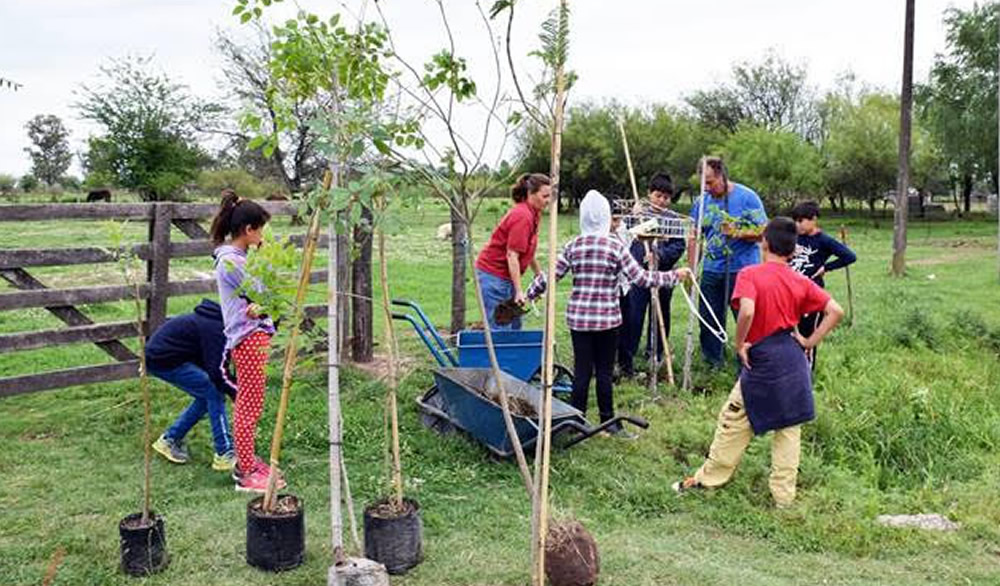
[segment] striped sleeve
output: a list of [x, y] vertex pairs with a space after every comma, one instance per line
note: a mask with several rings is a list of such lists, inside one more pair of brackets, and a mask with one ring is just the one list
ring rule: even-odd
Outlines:
[[[535, 276], [526, 292], [526, 297], [531, 300], [535, 299], [544, 293], [547, 288], [545, 273], [541, 272]], [[558, 281], [569, 271], [570, 264], [566, 257], [570, 252], [570, 245], [567, 245], [557, 258], [555, 279]]]

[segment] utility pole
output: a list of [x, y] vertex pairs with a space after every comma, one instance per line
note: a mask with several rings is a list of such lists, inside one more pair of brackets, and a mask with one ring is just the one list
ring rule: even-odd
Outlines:
[[903, 276], [905, 268], [905, 252], [907, 241], [907, 219], [909, 208], [908, 202], [910, 153], [911, 141], [913, 51], [914, 25], [914, 8], [915, 0], [906, 0], [903, 69], [902, 87], [900, 101], [899, 165], [894, 218], [893, 251], [891, 272], [895, 276]]

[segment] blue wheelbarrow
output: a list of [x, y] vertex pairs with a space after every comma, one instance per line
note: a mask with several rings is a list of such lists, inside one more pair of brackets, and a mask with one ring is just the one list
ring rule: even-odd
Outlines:
[[[464, 330], [458, 333], [455, 348], [449, 347], [417, 303], [407, 300], [394, 299], [390, 302], [395, 306], [406, 307], [413, 312], [391, 314], [392, 318], [410, 323], [440, 367], [447, 368], [486, 368], [491, 367], [483, 330]], [[491, 332], [499, 369], [517, 378], [540, 387], [541, 377], [544, 333], [540, 330], [499, 330]], [[553, 392], [559, 395], [568, 395], [572, 390], [573, 376], [565, 366], [554, 364]]]
[[[504, 422], [502, 409], [495, 398], [496, 386], [492, 368], [477, 368], [445, 367], [434, 370], [435, 385], [416, 401], [423, 413], [425, 423], [440, 433], [456, 429], [461, 430], [481, 443], [493, 454], [501, 458], [507, 458], [515, 454]], [[552, 398], [552, 444], [568, 448], [625, 421], [644, 429], [648, 427], [648, 422], [642, 418], [629, 415], [620, 415], [597, 426], [592, 426], [580, 411], [558, 399]], [[534, 446], [538, 438], [537, 414], [542, 396], [540, 389], [505, 372], [500, 372], [501, 380], [507, 394], [517, 435], [525, 451]]]

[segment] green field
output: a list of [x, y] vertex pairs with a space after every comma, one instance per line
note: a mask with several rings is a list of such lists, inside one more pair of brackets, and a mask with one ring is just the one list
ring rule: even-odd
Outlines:
[[[601, 551], [601, 585], [731, 584], [999, 584], [1000, 572], [1000, 310], [994, 221], [911, 223], [908, 274], [903, 280], [888, 277], [892, 226], [849, 221], [850, 239], [861, 260], [853, 267], [855, 324], [835, 331], [822, 348], [816, 386], [818, 419], [804, 428], [798, 503], [789, 510], [774, 510], [767, 489], [769, 438], [754, 441], [730, 487], [701, 495], [674, 496], [668, 485], [700, 464], [710, 441], [716, 412], [732, 382], [732, 375], [697, 371], [698, 394], [669, 389], [655, 402], [643, 385], [629, 384], [615, 388], [618, 410], [646, 416], [652, 426], [634, 443], [599, 437], [552, 456], [552, 502], [557, 515], [577, 517], [594, 533]], [[0, 584], [39, 584], [54, 551], [66, 549], [54, 584], [133, 584], [118, 572], [117, 520], [141, 507], [141, 407], [135, 381], [65, 389], [0, 400]], [[493, 461], [482, 448], [459, 437], [440, 438], [422, 427], [413, 400], [431, 385], [430, 356], [409, 329], [401, 329], [407, 375], [401, 389], [403, 471], [408, 495], [421, 501], [425, 526], [425, 563], [392, 583], [404, 586], [528, 584], [530, 507], [513, 463]], [[306, 565], [278, 576], [249, 569], [243, 558], [246, 497], [234, 492], [229, 477], [211, 470], [211, 439], [207, 424], [197, 425], [189, 439], [194, 461], [183, 467], [154, 461], [154, 508], [166, 517], [171, 565], [144, 584], [324, 584], [330, 555], [325, 375], [304, 371], [293, 390], [284, 465], [290, 486], [305, 500], [308, 536]], [[433, 239], [437, 225], [447, 220], [444, 208], [430, 204], [408, 211], [404, 229], [389, 239], [391, 294], [419, 301], [440, 327], [448, 325], [450, 244]], [[342, 381], [346, 454], [357, 510], [387, 491], [382, 383], [348, 367]], [[87, 222], [4, 223], [3, 247], [81, 246], [103, 244], [99, 227]], [[0, 355], [0, 373], [10, 375], [108, 361], [97, 348], [82, 345]], [[962, 524], [956, 533], [929, 533], [879, 527], [878, 514], [941, 513]], [[114, 268], [108, 265], [31, 271], [48, 285], [64, 286], [114, 283]], [[59, 327], [59, 322], [40, 309], [0, 313], [0, 333]], [[154, 427], [160, 432], [185, 405], [185, 395], [160, 383], [154, 385]], [[682, 349], [688, 310], [678, 294], [673, 304], [673, 348]], [[189, 259], [172, 266], [172, 280], [211, 272], [208, 259]], [[474, 236], [481, 244], [506, 203], [486, 203]], [[257, 451], [265, 453], [276, 407], [276, 393], [269, 393]], [[98, 321], [126, 319], [125, 303], [85, 308]], [[847, 307], [843, 273], [828, 277], [828, 288]], [[572, 364], [567, 334], [560, 317], [559, 361]], [[198, 299], [171, 299], [170, 314], [189, 310]], [[576, 217], [561, 217], [563, 239], [576, 231]], [[841, 221], [827, 217], [824, 224], [833, 233]], [[145, 226], [131, 226], [137, 239], [145, 237]], [[527, 327], [540, 327], [540, 317], [530, 316]]]

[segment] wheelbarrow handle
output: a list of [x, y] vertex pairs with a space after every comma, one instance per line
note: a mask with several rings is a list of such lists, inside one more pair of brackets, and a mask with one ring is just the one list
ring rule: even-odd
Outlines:
[[626, 421], [643, 429], [647, 429], [649, 425], [648, 421], [642, 417], [630, 415], [619, 415], [602, 423], [601, 425], [590, 428], [582, 425], [575, 421], [570, 420], [553, 427], [553, 436], [562, 428], [569, 428], [577, 431], [578, 435], [561, 446], [566, 449], [587, 439], [623, 421]]

